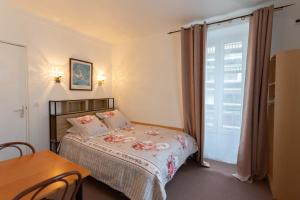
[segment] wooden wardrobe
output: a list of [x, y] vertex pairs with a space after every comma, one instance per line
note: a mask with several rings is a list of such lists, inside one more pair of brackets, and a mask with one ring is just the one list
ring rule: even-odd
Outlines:
[[273, 196], [277, 200], [300, 200], [300, 49], [279, 53], [271, 59], [271, 63], [269, 77], [268, 122], [269, 146], [269, 172], [268, 176]]

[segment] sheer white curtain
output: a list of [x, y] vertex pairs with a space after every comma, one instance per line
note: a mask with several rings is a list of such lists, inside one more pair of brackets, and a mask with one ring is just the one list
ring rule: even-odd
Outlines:
[[247, 54], [247, 50], [249, 26], [249, 22], [246, 20], [237, 20], [230, 23], [226, 23], [209, 27], [207, 37], [207, 47], [205, 81], [205, 137], [204, 156], [207, 158], [235, 164], [237, 161], [237, 157], [240, 138], [242, 115], [244, 88], [245, 73]]

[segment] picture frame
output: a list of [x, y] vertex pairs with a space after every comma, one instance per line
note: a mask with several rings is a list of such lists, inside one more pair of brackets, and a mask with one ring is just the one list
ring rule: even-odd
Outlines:
[[69, 67], [70, 65], [69, 74], [69, 89], [72, 90], [91, 91], [93, 90], [93, 63], [86, 61], [81, 60], [73, 58], [70, 58], [69, 61]]

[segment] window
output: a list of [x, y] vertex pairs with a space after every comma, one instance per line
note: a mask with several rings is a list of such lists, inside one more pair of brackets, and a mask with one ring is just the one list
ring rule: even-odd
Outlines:
[[205, 143], [204, 154], [206, 158], [222, 161], [235, 164], [237, 160], [237, 156], [240, 138], [242, 115], [246, 61], [247, 55], [248, 31], [248, 21], [244, 20], [245, 21], [233, 22], [225, 25], [221, 25], [210, 27], [208, 31], [207, 42], [206, 68], [205, 77]]

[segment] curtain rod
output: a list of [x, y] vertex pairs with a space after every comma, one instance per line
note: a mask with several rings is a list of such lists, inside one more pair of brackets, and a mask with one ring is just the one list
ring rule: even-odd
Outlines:
[[[245, 18], [253, 15], [251, 14], [246, 14], [248, 15], [244, 15], [240, 16], [227, 19], [214, 22], [208, 23], [207, 24], [208, 26], [211, 25], [222, 23], [230, 21], [231, 21], [236, 19]], [[296, 4], [290, 4], [286, 5], [274, 8], [274, 10], [281, 10], [281, 9], [295, 5]], [[167, 33], [170, 34], [176, 33], [181, 31], [182, 30], [178, 30], [169, 32]], [[196, 25], [195, 23], [194, 25]]]

